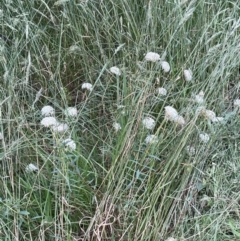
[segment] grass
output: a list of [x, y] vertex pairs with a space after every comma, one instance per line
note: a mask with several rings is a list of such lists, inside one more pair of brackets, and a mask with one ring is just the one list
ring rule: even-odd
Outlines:
[[[239, 7], [236, 1], [175, 0], [163, 1], [122, 1], [107, 0], [103, 1], [85, 0], [36, 1], [2, 0], [0, 15], [1, 22], [0, 57], [0, 130], [2, 137], [0, 147], [0, 176], [1, 180], [0, 195], [0, 240], [47, 240], [122, 240], [183, 241], [187, 240], [216, 241], [239, 240], [240, 235], [239, 210], [239, 131], [240, 121], [234, 100], [239, 99], [239, 25]], [[50, 104], [55, 110], [55, 116], [60, 122], [67, 123], [69, 128], [63, 135], [41, 125], [41, 108]], [[184, 118], [186, 123], [182, 128], [165, 119], [165, 106], [173, 106]], [[163, 73], [160, 62], [147, 62], [143, 57], [149, 52], [156, 52], [172, 66], [169, 73]], [[201, 104], [224, 118], [224, 122], [214, 123], [196, 113]], [[142, 123], [143, 117], [152, 117], [156, 122], [155, 129], [147, 130]], [[65, 149], [62, 143], [65, 138], [70, 138], [76, 142], [76, 150]], [[72, 106], [77, 108], [78, 116], [69, 119], [64, 113], [65, 109]], [[187, 68], [193, 72], [193, 81], [184, 81], [183, 72]], [[145, 137], [152, 133], [158, 137], [157, 143], [146, 144]], [[194, 101], [194, 95], [204, 91], [204, 102], [199, 104]], [[209, 143], [199, 141], [199, 133], [207, 133], [210, 137]], [[167, 88], [167, 96], [156, 95], [157, 87]], [[110, 70], [113, 65], [121, 69], [121, 76], [115, 76]], [[87, 82], [93, 85], [93, 91], [82, 90], [81, 85]], [[26, 168], [31, 163], [38, 167], [38, 171], [26, 172]], [[121, 130], [115, 131], [112, 123], [120, 123]], [[195, 148], [192, 154], [187, 151], [191, 147]]]

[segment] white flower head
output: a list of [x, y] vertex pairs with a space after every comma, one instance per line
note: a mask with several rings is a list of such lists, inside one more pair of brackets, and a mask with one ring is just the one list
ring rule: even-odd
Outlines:
[[0, 131], [0, 140], [4, 139], [3, 138], [3, 135]]
[[147, 137], [145, 139], [145, 143], [150, 144], [152, 144], [157, 143], [158, 139], [156, 135], [147, 135]]
[[196, 114], [199, 115], [204, 115], [204, 114], [206, 110], [207, 109], [203, 106], [199, 106], [196, 110]]
[[121, 130], [121, 125], [119, 123], [115, 122], [113, 123], [113, 127], [117, 133], [119, 130]]
[[81, 49], [78, 45], [72, 45], [71, 47], [70, 45], [69, 52], [73, 54], [78, 53], [82, 50]]
[[125, 115], [126, 111], [125, 113], [125, 106], [123, 105], [118, 105], [117, 108], [119, 110], [121, 110], [121, 114], [124, 115]]
[[49, 105], [46, 105], [48, 106], [44, 106], [41, 110], [41, 112], [42, 116], [48, 117], [46, 116], [53, 116], [55, 113], [55, 111], [53, 107]]
[[65, 139], [63, 142], [64, 145], [68, 150], [73, 151], [76, 149], [76, 144], [72, 139], [68, 138], [69, 139]]
[[191, 70], [189, 69], [187, 69], [183, 71], [183, 75], [185, 80], [189, 82], [192, 81], [193, 75]]
[[235, 99], [234, 102], [234, 107], [237, 108], [237, 107], [240, 108], [240, 99]]
[[155, 62], [159, 60], [160, 60], [160, 55], [154, 52], [149, 52], [145, 55], [145, 59], [148, 61]]
[[58, 133], [62, 133], [66, 132], [69, 128], [67, 124], [65, 123], [55, 123], [57, 124], [53, 126], [52, 129], [54, 132]]
[[196, 149], [192, 146], [188, 145], [187, 147], [186, 145], [186, 150], [189, 156], [192, 156], [196, 154]]
[[214, 112], [210, 110], [206, 110], [208, 109], [204, 110], [203, 109], [203, 113], [204, 117], [212, 121], [214, 121], [216, 119], [216, 115], [215, 112]]
[[210, 136], [209, 135], [205, 133], [201, 133], [200, 135], [199, 133], [199, 138], [201, 142], [206, 143], [210, 140]]
[[165, 109], [165, 119], [170, 121], [174, 121], [177, 120], [178, 116], [179, 116], [177, 110], [171, 106], [166, 106]]
[[76, 117], [78, 113], [77, 114], [77, 109], [74, 107], [69, 107], [65, 110], [65, 114], [70, 117]]
[[156, 124], [156, 122], [153, 118], [149, 117], [145, 117], [142, 121], [142, 123], [146, 129], [152, 130], [155, 126]]
[[38, 171], [38, 167], [31, 163], [30, 164], [26, 166], [25, 171], [28, 173]]
[[45, 126], [43, 127], [48, 127], [55, 126], [57, 123], [57, 121], [55, 117], [44, 117], [41, 122], [41, 125]]
[[170, 237], [165, 241], [177, 241], [175, 238], [171, 237]]
[[166, 61], [162, 61], [161, 64], [161, 66], [164, 72], [167, 73], [169, 72], [171, 68], [170, 67], [169, 63]]
[[166, 96], [167, 94], [167, 90], [165, 88], [161, 87], [160, 88], [156, 88], [158, 89], [156, 90], [158, 95], [162, 96]]
[[83, 91], [85, 89], [89, 91], [92, 91], [93, 89], [93, 85], [90, 83], [83, 83], [82, 86]]
[[202, 104], [204, 101], [204, 92], [202, 91], [200, 91], [198, 95], [195, 95], [195, 100], [198, 104]]
[[110, 72], [118, 76], [122, 75], [121, 74], [121, 71], [118, 67], [114, 66], [110, 68]]
[[220, 123], [224, 121], [224, 117], [214, 117], [214, 118], [210, 120], [214, 123]]
[[180, 126], [184, 126], [185, 125], [185, 121], [183, 117], [179, 115], [177, 116], [179, 117], [177, 117], [173, 120], [176, 124]]

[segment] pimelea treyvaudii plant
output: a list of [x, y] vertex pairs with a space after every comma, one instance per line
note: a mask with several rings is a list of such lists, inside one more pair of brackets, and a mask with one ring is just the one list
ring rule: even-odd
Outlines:
[[199, 94], [195, 95], [195, 102], [199, 104], [205, 103], [204, 102], [204, 92], [202, 91], [200, 91]]
[[174, 107], [170, 106], [166, 106], [165, 109], [165, 120], [174, 122], [176, 125], [181, 126], [185, 125], [185, 121], [183, 117], [180, 115], [179, 115], [177, 111]]
[[66, 116], [71, 117], [76, 117], [78, 113], [77, 108], [75, 107], [68, 107], [65, 111]]
[[162, 61], [161, 64], [161, 66], [164, 72], [167, 73], [169, 72], [171, 68], [170, 67], [169, 63], [166, 61]]
[[210, 138], [210, 136], [209, 135], [205, 133], [201, 133], [200, 135], [199, 133], [199, 138], [201, 142], [205, 143], [209, 142]]
[[93, 85], [90, 83], [83, 83], [82, 86], [82, 90], [86, 90], [91, 91], [93, 90]]
[[121, 71], [118, 67], [114, 66], [110, 68], [110, 72], [118, 76], [122, 75], [121, 74]]
[[193, 75], [191, 70], [189, 69], [187, 69], [183, 71], [183, 75], [185, 80], [188, 82], [192, 81]]
[[150, 130], [154, 129], [154, 128], [156, 124], [156, 122], [153, 118], [149, 117], [145, 117], [142, 121], [142, 123], [145, 128]]
[[63, 141], [63, 143], [64, 145], [67, 150], [72, 151], [76, 150], [76, 143], [70, 138], [66, 139]]
[[156, 135], [147, 135], [147, 137], [145, 139], [145, 143], [148, 144], [153, 144], [157, 143], [158, 139]]
[[121, 130], [121, 125], [119, 123], [115, 122], [113, 123], [113, 127], [116, 133], [117, 132], [120, 130]]
[[56, 126], [58, 122], [57, 121], [55, 117], [44, 117], [41, 121], [41, 125], [43, 125], [45, 127], [49, 127]]
[[156, 89], [157, 94], [161, 96], [166, 96], [167, 94], [167, 90], [165, 88], [161, 87], [160, 87]]
[[55, 111], [53, 107], [49, 105], [45, 106], [41, 109], [41, 112], [42, 116], [46, 117], [49, 116], [53, 116], [55, 113]]
[[60, 133], [58, 134], [66, 132], [69, 128], [69, 126], [65, 123], [59, 123], [59, 121], [56, 125], [52, 126], [52, 130], [56, 133]]
[[154, 52], [148, 52], [145, 56], [146, 61], [155, 62], [160, 60], [160, 55]]
[[31, 163], [30, 164], [26, 166], [25, 170], [27, 173], [34, 172], [38, 171], [38, 167]]

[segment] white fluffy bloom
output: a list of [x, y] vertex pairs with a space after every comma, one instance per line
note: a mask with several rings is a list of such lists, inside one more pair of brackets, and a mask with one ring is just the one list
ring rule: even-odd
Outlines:
[[166, 73], [170, 71], [170, 66], [168, 62], [166, 61], [162, 61], [161, 64], [161, 66], [164, 72]]
[[200, 91], [198, 95], [195, 95], [195, 100], [198, 104], [202, 104], [204, 101], [204, 92], [202, 91]]
[[145, 139], [145, 143], [150, 144], [158, 143], [157, 142], [158, 140], [156, 135], [147, 135], [147, 137]]
[[214, 118], [210, 120], [214, 123], [223, 122], [224, 121], [224, 117], [214, 117]]
[[69, 107], [65, 110], [65, 114], [68, 116], [73, 117], [77, 116], [77, 109], [74, 107]]
[[189, 82], [191, 81], [193, 76], [192, 75], [192, 71], [189, 69], [185, 70], [183, 72], [184, 79]]
[[83, 83], [82, 86], [83, 91], [85, 89], [91, 91], [93, 90], [93, 85], [90, 83]]
[[156, 124], [156, 122], [153, 118], [149, 117], [145, 117], [142, 121], [142, 123], [146, 129], [152, 130], [155, 126]]
[[55, 114], [55, 111], [53, 107], [49, 105], [45, 106], [41, 109], [41, 112], [42, 116], [51, 116]]
[[234, 102], [234, 107], [236, 107], [240, 108], [240, 99], [235, 99]]
[[4, 139], [3, 138], [3, 135], [0, 131], [0, 140]]
[[57, 122], [56, 118], [54, 117], [44, 117], [41, 122], [41, 126], [42, 124], [45, 128], [46, 127], [56, 126]]
[[29, 173], [29, 172], [33, 172], [38, 171], [38, 167], [31, 163], [28, 165], [27, 164], [25, 171]]
[[203, 115], [208, 119], [212, 121], [216, 118], [216, 116], [215, 112], [214, 112], [210, 110], [203, 110]]
[[68, 138], [69, 139], [65, 139], [63, 142], [63, 143], [67, 149], [72, 150], [70, 151], [74, 151], [76, 148], [76, 144], [72, 139]]
[[121, 108], [121, 114], [124, 115], [125, 115], [126, 111], [125, 113], [125, 106], [123, 105], [118, 105], [117, 108], [119, 111]]
[[204, 115], [204, 114], [206, 110], [207, 109], [203, 106], [199, 106], [196, 110], [196, 114], [199, 115]]
[[156, 88], [158, 89], [156, 90], [159, 95], [162, 96], [166, 96], [167, 94], [167, 90], [165, 88], [161, 87], [160, 88]]
[[159, 60], [160, 60], [160, 55], [154, 52], [149, 52], [145, 55], [145, 59], [148, 61], [155, 62]]
[[63, 133], [68, 130], [69, 127], [68, 126], [66, 123], [55, 123], [57, 124], [53, 126], [52, 129], [54, 132], [59, 133]]
[[192, 146], [188, 145], [187, 147], [186, 145], [186, 150], [189, 156], [192, 156], [196, 154], [196, 149]]
[[121, 74], [121, 71], [118, 67], [114, 66], [110, 68], [110, 72], [118, 76], [122, 75]]
[[121, 130], [121, 125], [119, 123], [115, 122], [114, 124], [113, 122], [113, 128], [114, 128], [116, 132], [120, 130]]
[[170, 121], [174, 121], [177, 120], [178, 116], [179, 116], [177, 110], [174, 108], [170, 106], [166, 106], [165, 109], [165, 119]]
[[178, 125], [181, 126], [185, 125], [185, 121], [183, 117], [179, 115], [178, 116], [175, 120], [174, 118], [174, 122]]
[[171, 237], [170, 237], [165, 241], [177, 241], [175, 238]]
[[203, 143], [207, 143], [210, 139], [210, 136], [209, 135], [205, 133], [201, 133], [200, 135], [199, 133], [199, 137], [200, 141], [205, 142]]

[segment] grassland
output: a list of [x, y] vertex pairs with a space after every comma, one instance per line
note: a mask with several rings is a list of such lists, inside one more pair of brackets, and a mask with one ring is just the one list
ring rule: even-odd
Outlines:
[[[239, 132], [240, 44], [239, 40], [240, 4], [234, 0], [90, 0], [24, 0], [0, 0], [0, 139], [0, 240], [43, 241], [109, 240], [122, 241], [132, 240], [139, 241], [229, 241], [240, 240], [240, 189]], [[53, 117], [69, 127], [64, 129], [43, 126], [43, 106], [54, 107]], [[166, 106], [174, 107], [185, 122], [179, 125], [167, 118]], [[147, 61], [146, 56], [149, 52], [158, 53], [160, 57], [156, 62]], [[145, 128], [143, 118], [150, 118], [155, 121], [153, 128]], [[68, 107], [77, 108], [77, 115], [65, 115]], [[67, 149], [65, 140], [70, 138], [77, 145]], [[169, 63], [171, 71], [164, 71], [162, 61]], [[82, 89], [84, 83], [92, 84], [92, 90]], [[114, 74], [110, 69], [115, 66], [122, 74]], [[192, 71], [192, 76], [187, 79], [184, 70]], [[164, 88], [168, 93], [159, 92], [159, 88]], [[151, 135], [154, 139], [145, 139]]]

